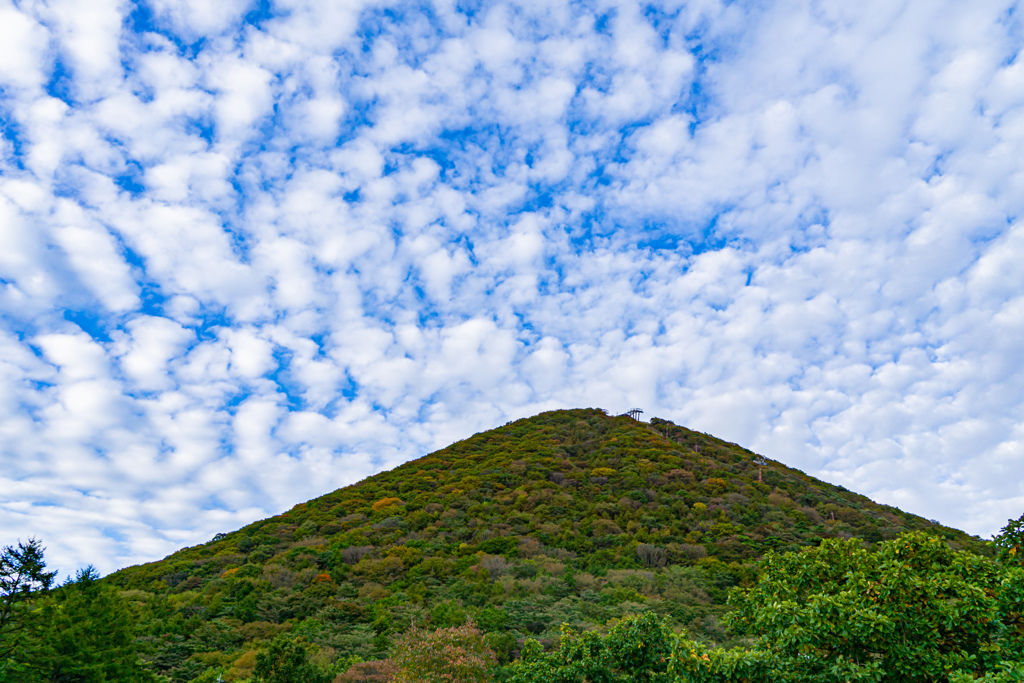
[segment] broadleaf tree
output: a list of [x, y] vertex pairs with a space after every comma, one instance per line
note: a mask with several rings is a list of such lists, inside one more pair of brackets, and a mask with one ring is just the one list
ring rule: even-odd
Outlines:
[[550, 653], [545, 653], [537, 641], [531, 639], [524, 646], [522, 659], [513, 666], [512, 683], [668, 683], [672, 678], [669, 673], [669, 661], [676, 638], [664, 620], [649, 612], [625, 618], [614, 625], [606, 636], [594, 631], [578, 633], [563, 624], [558, 650]]
[[727, 623], [739, 633], [757, 637], [756, 648], [773, 664], [772, 680], [814, 683], [837, 680], [918, 683], [944, 682], [957, 671], [976, 676], [998, 671], [1005, 663], [1023, 659], [1020, 633], [1003, 619], [1012, 613], [1024, 583], [1024, 573], [973, 553], [951, 549], [944, 540], [922, 533], [910, 533], [880, 544], [875, 552], [864, 549], [859, 541], [825, 540], [820, 546], [797, 553], [766, 556], [759, 584], [747, 591], [735, 591], [730, 600], [736, 609], [727, 616]]

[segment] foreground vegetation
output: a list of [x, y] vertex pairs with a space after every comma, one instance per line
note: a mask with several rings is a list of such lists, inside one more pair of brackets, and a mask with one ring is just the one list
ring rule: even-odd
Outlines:
[[[1024, 517], [1008, 525], [996, 541], [1001, 550], [996, 560], [953, 549], [941, 539], [919, 532], [908, 533], [869, 552], [860, 542], [832, 539], [800, 552], [767, 555], [757, 582], [749, 589], [733, 589], [729, 600], [734, 609], [723, 618], [729, 628], [750, 638], [745, 648], [718, 649], [674, 631], [667, 618], [650, 611], [609, 622], [607, 629], [578, 631], [563, 623], [558, 645], [548, 649], [535, 639], [526, 640], [520, 658], [503, 668], [483, 635], [473, 624], [432, 630], [412, 628], [394, 642], [390, 659], [363, 665], [351, 660], [341, 667], [318, 663], [304, 638], [279, 637], [255, 657], [253, 683], [318, 683], [377, 680], [398, 683], [486, 683], [501, 678], [513, 683], [825, 683], [841, 681], [928, 683], [1007, 682], [1024, 680]], [[44, 571], [37, 543], [4, 550], [3, 658], [0, 662], [0, 681], [157, 681], [139, 655], [125, 603], [113, 588], [101, 586], [87, 570], [52, 594], [39, 598], [52, 576]], [[199, 680], [214, 680], [210, 669]]]
[[[485, 433], [194, 548], [99, 580], [89, 571], [54, 591], [44, 573], [11, 603], [23, 629], [0, 625], [6, 680], [348, 681], [525, 681], [768, 680], [953, 680], [957, 672], [986, 673], [1014, 660], [1020, 631], [1020, 580], [1007, 549], [997, 562], [990, 544], [818, 480], [720, 440], [656, 419], [648, 425], [597, 410], [553, 411]], [[894, 673], [919, 651], [883, 652], [880, 645], [921, 640], [944, 644], [920, 674]], [[649, 650], [665, 660], [649, 671], [617, 656]], [[83, 663], [72, 674], [53, 673], [62, 656]], [[94, 661], [73, 647], [112, 650]], [[967, 632], [941, 629], [965, 619]], [[87, 639], [90, 632], [102, 633], [103, 648]], [[927, 618], [917, 611], [944, 608]], [[106, 631], [87, 626], [98, 619]]]

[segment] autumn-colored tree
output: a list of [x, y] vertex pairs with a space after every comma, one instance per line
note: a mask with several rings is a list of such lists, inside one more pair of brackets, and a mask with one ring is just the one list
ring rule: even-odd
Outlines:
[[392, 660], [375, 660], [375, 661], [355, 663], [334, 679], [333, 683], [392, 683], [397, 670]]
[[395, 641], [392, 658], [398, 670], [393, 683], [489, 683], [497, 663], [495, 655], [473, 622], [464, 625], [430, 631], [417, 628], [412, 628]]

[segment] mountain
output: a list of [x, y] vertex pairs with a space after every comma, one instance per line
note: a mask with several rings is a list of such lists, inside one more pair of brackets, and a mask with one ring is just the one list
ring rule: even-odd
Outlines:
[[506, 424], [364, 480], [158, 561], [121, 570], [105, 580], [123, 588], [144, 626], [147, 654], [153, 668], [177, 681], [190, 681], [214, 666], [229, 680], [242, 680], [253, 670], [256, 650], [282, 631], [306, 637], [323, 663], [355, 656], [368, 660], [386, 657], [391, 638], [413, 623], [439, 628], [474, 619], [503, 660], [513, 657], [524, 636], [554, 639], [562, 622], [584, 629], [633, 612], [654, 610], [698, 637], [725, 644], [730, 640], [718, 623], [729, 587], [749, 584], [757, 574], [753, 561], [768, 550], [794, 550], [829, 537], [857, 537], [871, 545], [907, 530], [927, 530], [955, 546], [988, 552], [980, 540], [814, 478], [733, 444], [656, 418], [647, 423], [593, 409], [552, 411]]

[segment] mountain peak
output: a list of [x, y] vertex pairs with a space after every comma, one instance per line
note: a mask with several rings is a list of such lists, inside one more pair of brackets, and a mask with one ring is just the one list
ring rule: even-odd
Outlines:
[[414, 623], [442, 627], [474, 619], [504, 662], [527, 635], [554, 640], [562, 623], [588, 629], [637, 611], [654, 610], [709, 641], [729, 641], [718, 623], [729, 587], [749, 581], [756, 574], [751, 562], [770, 549], [787, 550], [813, 545], [828, 537], [858, 537], [868, 544], [891, 538], [905, 530], [925, 529], [955, 544], [980, 548], [978, 540], [827, 483], [720, 439], [653, 417], [648, 424], [628, 415], [612, 416], [599, 409], [555, 410], [509, 423], [305, 503], [159, 561], [119, 571], [107, 579], [140, 595], [153, 620], [155, 666], [174, 680], [188, 680], [192, 660], [233, 662], [228, 680], [244, 680], [257, 650], [282, 630], [304, 636], [332, 661], [353, 656], [370, 659], [386, 657], [391, 637]]
[[390, 470], [299, 505], [286, 512], [171, 556], [192, 557], [237, 548], [237, 560], [250, 559], [253, 539], [274, 538], [273, 548], [314, 538], [329, 544], [359, 537], [372, 547], [418, 542], [437, 547], [456, 546], [478, 547], [494, 538], [531, 537], [548, 547], [585, 555], [601, 549], [614, 549], [615, 562], [623, 562], [637, 542], [664, 545], [670, 561], [686, 562], [702, 552], [727, 562], [750, 560], [768, 549], [794, 549], [830, 536], [859, 537], [870, 543], [893, 537], [904, 529], [932, 529], [961, 544], [971, 544], [971, 537], [817, 479], [741, 447], [655, 417], [648, 424], [628, 415], [613, 416], [598, 408], [548, 411], [488, 430]]

